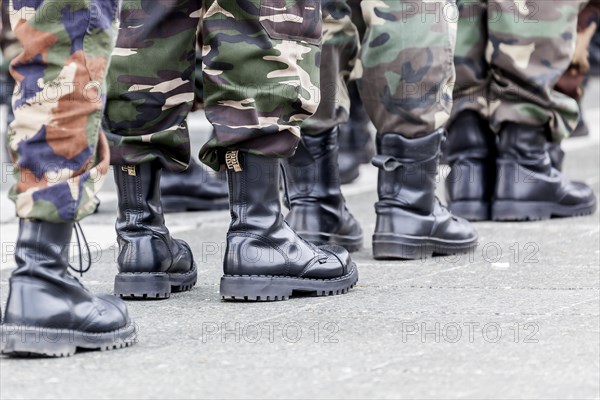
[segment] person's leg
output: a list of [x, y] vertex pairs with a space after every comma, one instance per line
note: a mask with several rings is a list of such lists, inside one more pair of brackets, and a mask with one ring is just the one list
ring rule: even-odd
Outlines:
[[490, 83], [490, 123], [495, 132], [499, 132], [505, 122], [514, 122], [520, 124], [535, 126], [548, 125], [552, 140], [559, 141], [568, 135], [576, 125], [578, 117], [578, 108], [575, 100], [555, 90], [555, 85], [571, 62], [576, 34], [577, 18], [581, 1], [560, 0], [550, 4], [529, 5], [525, 4], [515, 7], [514, 1], [504, 0], [489, 0], [488, 13], [489, 38], [486, 58], [492, 69], [492, 79]]
[[123, 297], [153, 299], [169, 297], [172, 291], [190, 290], [196, 284], [197, 270], [190, 248], [185, 242], [173, 239], [165, 225], [161, 200], [160, 186], [161, 170], [181, 171], [189, 167], [190, 147], [186, 119], [194, 100], [194, 77], [196, 38], [201, 6], [201, 0], [186, 0], [175, 2], [149, 1], [126, 1], [123, 5], [119, 34], [108, 76], [109, 89], [104, 124], [111, 147], [111, 163], [115, 165], [114, 171], [119, 200], [119, 212], [116, 227], [120, 251], [118, 259], [119, 272], [115, 279], [115, 293]]
[[[321, 22], [320, 0], [304, 0], [296, 2], [281, 0], [247, 0], [237, 4], [230, 0], [225, 2], [230, 6], [226, 12], [219, 10], [219, 3], [212, 1], [206, 2], [206, 14], [203, 21], [204, 99], [206, 115], [215, 128], [215, 138], [206, 143], [201, 150], [200, 157], [204, 163], [216, 169], [223, 165], [228, 149], [235, 149], [270, 157], [286, 157], [293, 155], [300, 139], [300, 127], [307, 118], [313, 115], [319, 104], [320, 95], [318, 67], [320, 63], [318, 47], [321, 40]], [[302, 23], [294, 22], [298, 13], [302, 13]], [[290, 15], [279, 14], [281, 8], [289, 10]], [[230, 20], [237, 13], [238, 20]], [[293, 22], [287, 22], [287, 18], [294, 18]]]
[[[224, 209], [228, 209], [228, 189], [225, 174], [220, 172], [216, 173], [203, 164], [198, 162], [194, 156], [191, 157], [188, 170], [181, 172], [173, 172], [163, 169], [160, 184], [162, 202], [165, 213]], [[196, 52], [194, 88], [195, 100], [192, 110], [195, 111], [203, 108], [203, 96], [202, 59], [201, 51], [202, 43], [201, 29], [200, 28], [197, 40], [198, 46]], [[190, 132], [192, 137], [196, 132]]]
[[569, 66], [575, 45], [577, 18], [581, 1], [554, 1], [551, 6], [545, 2], [536, 6], [524, 4], [515, 9], [513, 0], [489, 0], [489, 42], [486, 54], [492, 69], [492, 78], [490, 86], [490, 125], [499, 135], [498, 174], [492, 207], [492, 218], [496, 220], [529, 220], [590, 214], [596, 210], [596, 199], [591, 188], [581, 183], [571, 183], [552, 167], [546, 148], [547, 141], [558, 141], [567, 136], [577, 124], [578, 106], [575, 100], [555, 90], [556, 83]]
[[449, 209], [455, 214], [470, 220], [489, 220], [491, 211], [490, 206], [495, 184], [496, 172], [496, 137], [489, 127], [488, 118], [489, 111], [488, 98], [488, 90], [490, 79], [490, 69], [485, 56], [488, 39], [487, 34], [488, 10], [486, 1], [458, 0], [459, 14], [457, 44], [454, 59], [456, 70], [456, 81], [451, 119], [448, 129], [448, 139], [446, 145], [446, 159], [451, 169], [446, 181], [446, 195]]
[[362, 245], [362, 230], [355, 219], [346, 208], [345, 200], [341, 192], [338, 164], [338, 126], [348, 121], [349, 101], [346, 84], [352, 70], [358, 50], [358, 34], [350, 17], [350, 9], [345, 0], [325, 0], [323, 4], [323, 43], [321, 55], [321, 101], [314, 116], [305, 121], [302, 127], [302, 139], [295, 155], [284, 162], [289, 184], [289, 198], [290, 212], [286, 218], [291, 227], [297, 231], [302, 237], [316, 244], [338, 244], [351, 251], [357, 251]]
[[216, 129], [216, 138], [205, 145], [202, 151], [203, 160], [217, 169], [224, 165], [227, 170], [230, 192], [230, 207], [232, 219], [227, 236], [227, 246], [220, 294], [225, 298], [253, 300], [281, 300], [299, 291], [327, 295], [344, 293], [356, 283], [359, 274], [347, 251], [337, 246], [316, 247], [298, 236], [283, 220], [279, 195], [280, 158], [293, 155], [300, 138], [300, 125], [316, 111], [319, 101], [319, 45], [321, 37], [321, 10], [319, 1], [249, 0], [244, 1], [222, 0], [208, 0], [203, 20], [205, 101], [206, 114]]
[[[68, 272], [71, 235], [75, 222], [96, 210], [95, 196], [108, 170], [108, 147], [105, 137], [99, 130], [103, 104], [104, 79], [115, 37], [118, 6], [118, 0], [21, 1], [13, 0], [10, 4], [10, 15], [14, 31], [24, 50], [11, 62], [11, 73], [18, 85], [13, 101], [15, 119], [9, 129], [9, 145], [12, 159], [15, 165], [17, 182], [10, 191], [20, 220], [18, 237], [15, 250], [17, 266], [10, 279], [10, 291], [2, 328], [3, 353], [14, 355], [29, 354], [55, 356], [71, 355], [80, 347], [95, 349], [117, 347], [134, 343], [135, 328], [130, 322], [125, 304], [111, 296], [95, 296]], [[42, 329], [58, 340], [40, 342], [37, 335], [25, 334]]]
[[368, 116], [365, 109], [357, 87], [357, 82], [354, 80], [348, 83], [350, 103], [350, 113], [348, 122], [339, 126], [339, 139], [340, 147], [338, 161], [340, 173], [340, 180], [342, 185], [351, 183], [359, 177], [360, 173], [360, 166], [363, 164], [369, 164], [376, 152], [373, 138], [374, 129]]
[[467, 251], [476, 246], [477, 235], [467, 221], [455, 217], [443, 208], [435, 196], [436, 177], [441, 144], [444, 139], [444, 127], [450, 116], [454, 78], [453, 54], [456, 32], [457, 9], [453, 1], [365, 1], [361, 3], [367, 30], [362, 49], [361, 62], [364, 73], [359, 85], [365, 106], [378, 132], [378, 154], [372, 162], [380, 169], [378, 189], [380, 201], [376, 204], [377, 222], [373, 243], [374, 258], [420, 258], [430, 256], [434, 253], [445, 254]]

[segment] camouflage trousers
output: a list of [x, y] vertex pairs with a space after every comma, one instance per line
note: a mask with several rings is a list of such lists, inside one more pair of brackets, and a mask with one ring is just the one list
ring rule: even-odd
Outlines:
[[[317, 108], [319, 101], [319, 60], [322, 22], [320, 4], [309, 0], [208, 0], [153, 1], [127, 0], [123, 3], [122, 26], [116, 41], [118, 0], [12, 0], [10, 12], [15, 32], [24, 50], [12, 63], [11, 72], [18, 85], [13, 105], [17, 117], [10, 129], [10, 148], [18, 182], [10, 191], [20, 217], [58, 222], [79, 220], [95, 210], [97, 192], [108, 171], [109, 155], [113, 164], [135, 164], [155, 161], [174, 171], [186, 169], [190, 155], [186, 118], [194, 99], [194, 53], [199, 20], [203, 18], [204, 98], [207, 116], [216, 128], [216, 138], [205, 145], [202, 151], [202, 160], [216, 169], [223, 163], [225, 151], [235, 149], [271, 156], [285, 157], [294, 153], [300, 136], [300, 126]], [[100, 125], [105, 103], [106, 107], [102, 129]], [[111, 54], [113, 62], [107, 74]]]
[[[426, 135], [444, 126], [450, 117], [452, 105], [452, 93], [455, 77], [453, 60], [458, 14], [455, 2], [451, 0], [418, 1], [410, 0], [324, 0], [323, 5], [324, 17], [323, 28], [324, 36], [321, 71], [321, 103], [315, 115], [303, 124], [303, 133], [309, 135], [319, 133], [346, 121], [349, 113], [349, 102], [346, 84], [351, 74], [359, 79], [360, 94], [366, 109], [379, 134], [396, 133], [408, 137], [418, 137]], [[357, 59], [360, 38], [363, 38], [359, 59]]]
[[105, 78], [117, 32], [118, 0], [10, 0], [8, 12], [13, 30], [23, 49], [10, 63], [10, 72], [17, 85], [13, 98], [14, 120], [9, 128], [8, 137], [9, 153], [15, 167], [16, 184], [10, 189], [10, 196], [16, 205], [18, 217], [58, 222], [78, 220], [93, 212], [97, 205], [96, 195], [108, 171], [109, 165], [109, 151], [107, 139], [99, 130], [104, 106]]
[[223, 164], [226, 151], [233, 149], [274, 157], [287, 157], [294, 153], [300, 137], [300, 124], [315, 112], [319, 102], [319, 60], [322, 24], [319, 0], [204, 0], [158, 0], [154, 1], [124, 0], [121, 27], [108, 78], [109, 88], [104, 127], [111, 146], [111, 162], [118, 165], [155, 162], [172, 171], [186, 170], [190, 157], [190, 146], [186, 118], [193, 105], [196, 40], [199, 24], [202, 18], [203, 93], [206, 115], [215, 128], [215, 137], [202, 147], [200, 159], [216, 170]]
[[567, 136], [578, 123], [578, 107], [576, 101], [555, 90], [556, 83], [569, 66], [575, 43], [577, 20], [580, 5], [587, 1], [564, 0], [529, 2], [519, 2], [511, 0], [458, 0], [460, 14], [455, 62], [457, 73], [454, 101], [453, 117], [464, 110], [474, 110], [489, 120], [491, 128], [497, 132], [505, 121], [509, 121], [531, 125], [548, 125], [556, 142]]

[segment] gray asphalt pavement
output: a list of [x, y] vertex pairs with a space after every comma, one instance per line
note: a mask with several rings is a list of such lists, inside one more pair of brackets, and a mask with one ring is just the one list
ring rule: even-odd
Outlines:
[[[371, 259], [370, 236], [374, 229], [375, 167], [363, 166], [361, 180], [344, 188], [352, 212], [361, 222], [366, 234], [365, 247], [353, 256], [360, 269], [360, 284], [347, 295], [321, 298], [304, 297], [276, 303], [234, 303], [221, 301], [218, 290], [228, 213], [220, 212], [169, 215], [168, 222], [176, 236], [189, 242], [201, 267], [198, 286], [191, 292], [173, 295], [169, 301], [127, 303], [138, 327], [138, 343], [132, 348], [109, 352], [86, 352], [67, 359], [0, 359], [0, 398], [80, 398], [351, 398], [600, 398], [600, 228], [598, 214], [588, 217], [528, 223], [477, 223], [481, 244], [472, 254], [423, 261], [384, 262]], [[116, 210], [114, 189], [110, 183], [102, 194], [102, 210], [83, 225], [98, 251], [98, 262], [82, 280], [94, 292], [110, 292], [116, 270], [113, 226]], [[589, 183], [599, 193], [599, 82], [594, 81], [585, 101], [585, 114], [592, 131], [591, 137], [566, 141], [566, 175]], [[13, 262], [8, 250], [16, 231], [16, 220], [4, 192], [7, 186], [3, 172], [2, 220], [2, 263], [0, 267], [0, 298], [4, 307]], [[209, 131], [199, 117], [193, 118], [198, 143]]]

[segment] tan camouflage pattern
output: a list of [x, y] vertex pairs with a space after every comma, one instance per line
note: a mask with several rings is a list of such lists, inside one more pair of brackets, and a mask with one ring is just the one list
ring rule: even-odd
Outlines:
[[118, 0], [10, 0], [9, 14], [13, 30], [22, 47], [21, 52], [10, 63], [10, 72], [17, 85], [13, 98], [14, 122], [9, 126], [8, 145], [11, 158], [15, 165], [17, 183], [11, 188], [10, 197], [15, 202], [17, 215], [22, 218], [59, 222], [76, 221], [95, 211], [97, 204], [96, 196], [108, 171], [109, 153], [107, 141], [99, 129], [103, 108], [104, 81], [117, 31]]

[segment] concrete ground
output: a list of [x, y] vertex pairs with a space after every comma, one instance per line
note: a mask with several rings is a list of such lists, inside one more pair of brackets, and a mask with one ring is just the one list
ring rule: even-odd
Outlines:
[[[405, 262], [374, 261], [371, 256], [370, 236], [374, 228], [375, 167], [364, 166], [360, 180], [344, 189], [351, 209], [366, 232], [364, 249], [353, 256], [360, 269], [360, 284], [347, 295], [321, 298], [299, 298], [277, 303], [234, 303], [221, 301], [218, 291], [228, 212], [216, 212], [168, 215], [168, 223], [175, 235], [189, 242], [200, 264], [199, 284], [193, 291], [174, 295], [167, 301], [127, 303], [140, 332], [135, 347], [111, 352], [86, 352], [67, 359], [0, 359], [0, 398], [80, 398], [409, 398], [600, 398], [600, 374], [600, 281], [599, 216], [528, 223], [477, 223], [481, 243], [474, 253], [457, 257]], [[82, 281], [94, 292], [110, 292], [117, 266], [113, 223], [117, 207], [113, 184], [108, 184], [102, 195], [102, 211], [85, 222], [84, 228], [97, 252], [98, 261]], [[585, 101], [585, 114], [592, 131], [590, 137], [565, 141], [567, 175], [590, 184], [598, 194], [600, 118], [598, 109], [599, 81], [594, 81]], [[7, 163], [3, 163], [1, 208], [2, 260], [0, 267], [0, 299], [5, 306], [9, 276], [14, 263], [9, 252], [17, 230], [14, 212], [5, 195], [10, 182]], [[199, 143], [208, 128], [197, 116], [191, 121]]]

